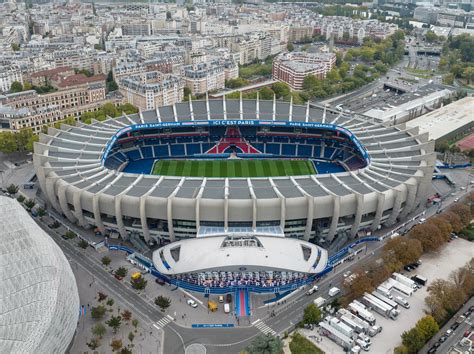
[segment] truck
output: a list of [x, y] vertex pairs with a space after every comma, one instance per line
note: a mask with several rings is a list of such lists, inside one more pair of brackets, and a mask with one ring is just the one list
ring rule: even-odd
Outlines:
[[410, 308], [410, 305], [406, 299], [400, 296], [395, 296], [394, 301], [396, 302], [405, 308], [408, 309]]
[[394, 298], [393, 297], [390, 292], [390, 290], [381, 285], [377, 287], [376, 291], [388, 298], [390, 299]]
[[348, 310], [343, 308], [341, 308], [337, 313], [337, 314], [341, 320], [345, 322], [353, 328], [355, 332], [360, 333], [367, 333], [370, 327], [369, 323], [359, 317], [358, 317]]
[[388, 298], [381, 294], [376, 291], [375, 291], [371, 294], [375, 297], [379, 299], [384, 302], [390, 306], [395, 309], [398, 309], [398, 303], [394, 301], [393, 300]]
[[326, 299], [322, 297], [319, 297], [314, 300], [313, 301], [314, 304], [320, 308], [326, 303]]
[[364, 351], [369, 351], [370, 349], [370, 344], [366, 343], [366, 342], [359, 338], [357, 338], [356, 341], [357, 345], [361, 347]]
[[384, 316], [393, 320], [395, 320], [398, 316], [399, 312], [391, 307], [387, 304], [373, 296], [373, 295], [366, 293], [365, 293], [361, 300], [363, 304], [364, 304], [369, 308]]
[[373, 325], [375, 326], [371, 326], [368, 331], [369, 336], [373, 337], [374, 336], [382, 331], [382, 327], [380, 326], [379, 326]]
[[411, 279], [418, 284], [422, 286], [427, 285], [425, 284], [429, 281], [428, 280], [427, 278], [420, 275], [416, 275], [411, 278]]
[[373, 326], [375, 324], [376, 320], [374, 316], [371, 312], [367, 310], [365, 306], [359, 302], [355, 300], [353, 302], [348, 305], [349, 309], [352, 313], [356, 315]]
[[309, 289], [306, 294], [309, 295], [311, 295], [317, 291], [319, 290], [317, 289], [319, 289], [317, 285], [315, 285]]
[[334, 287], [330, 289], [328, 293], [330, 297], [333, 297], [339, 294], [340, 293], [340, 289], [336, 287]]
[[319, 325], [323, 335], [324, 335], [331, 339], [345, 349], [346, 351], [351, 349], [354, 345], [354, 341], [353, 339], [348, 337], [342, 333], [340, 332], [335, 328], [331, 326], [327, 323], [323, 321]]
[[343, 322], [339, 319], [335, 317], [329, 316], [328, 316], [323, 320], [327, 323], [332, 327], [334, 328], [348, 337], [352, 338], [354, 334], [354, 332], [353, 328]]
[[412, 288], [414, 290], [418, 288], [415, 282], [411, 279], [401, 274], [395, 272], [395, 273], [392, 274], [392, 278], [401, 283]]
[[414, 289], [401, 283], [392, 278], [388, 278], [383, 284], [383, 286], [389, 289], [394, 289], [403, 294], [407, 296], [412, 296]]

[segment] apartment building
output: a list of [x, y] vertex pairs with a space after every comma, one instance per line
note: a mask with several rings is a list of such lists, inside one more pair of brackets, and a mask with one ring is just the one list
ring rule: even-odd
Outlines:
[[143, 110], [155, 109], [162, 106], [175, 104], [183, 100], [184, 81], [176, 76], [168, 74], [164, 74], [158, 71], [154, 71], [121, 78], [118, 82], [120, 92], [125, 97], [126, 101]]
[[312, 38], [313, 32], [313, 27], [311, 26], [293, 26], [289, 28], [288, 38], [290, 42], [301, 42], [307, 39], [308, 39]]
[[221, 61], [217, 60], [210, 62], [184, 66], [182, 69], [182, 74], [185, 84], [191, 91], [193, 95], [200, 94], [204, 94], [209, 91], [225, 89], [225, 80], [236, 78], [238, 77], [238, 66], [234, 63], [230, 61]]
[[23, 84], [23, 80], [21, 72], [19, 68], [15, 66], [2, 66], [4, 67], [0, 67], [0, 91], [3, 92], [8, 92], [10, 89], [13, 82], [19, 82]]
[[74, 69], [70, 67], [58, 67], [53, 69], [45, 70], [38, 71], [30, 74], [27, 80], [33, 85], [38, 86], [43, 86], [50, 85], [53, 81], [57, 81], [58, 76], [61, 75], [66, 76], [70, 76], [75, 74]]
[[319, 79], [324, 79], [329, 71], [335, 66], [336, 58], [335, 54], [331, 53], [314, 53], [294, 52], [292, 53], [284, 53], [274, 59], [272, 69], [272, 75], [274, 79], [287, 83], [292, 90], [302, 90], [304, 81], [305, 78], [310, 75], [317, 77]]

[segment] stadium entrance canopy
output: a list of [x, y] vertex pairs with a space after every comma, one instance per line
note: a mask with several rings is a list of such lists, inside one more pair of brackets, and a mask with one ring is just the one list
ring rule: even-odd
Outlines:
[[193, 239], [188, 239], [172, 243], [161, 248], [153, 253], [153, 263], [159, 272], [166, 275], [190, 274], [204, 272], [265, 272], [269, 271], [292, 272], [307, 274], [314, 274], [319, 273], [325, 269], [328, 259], [328, 254], [326, 250], [314, 244], [296, 239], [280, 237], [241, 233], [234, 233], [225, 235], [201, 237]]

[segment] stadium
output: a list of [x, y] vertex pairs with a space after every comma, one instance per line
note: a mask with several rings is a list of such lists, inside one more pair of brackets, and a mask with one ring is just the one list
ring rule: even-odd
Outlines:
[[[344, 240], [358, 237], [385, 224], [392, 224], [414, 210], [427, 195], [435, 160], [434, 144], [426, 134], [418, 134], [417, 128], [406, 130], [404, 126], [389, 126], [379, 121], [341, 111], [286, 102], [255, 100], [229, 100], [224, 99], [191, 101], [75, 127], [63, 125], [60, 130], [52, 128], [35, 143], [34, 163], [41, 189], [52, 206], [70, 220], [88, 228], [95, 228], [111, 238], [121, 237], [145, 248], [162, 246], [153, 254], [153, 263], [160, 274], [186, 279], [199, 285], [220, 284], [223, 277], [232, 284], [238, 283], [232, 272], [250, 273], [242, 278], [253, 284], [266, 284], [268, 274], [275, 270], [281, 284], [303, 281], [308, 274], [316, 274], [324, 269], [328, 259], [326, 248]], [[202, 257], [196, 257], [197, 249]]]

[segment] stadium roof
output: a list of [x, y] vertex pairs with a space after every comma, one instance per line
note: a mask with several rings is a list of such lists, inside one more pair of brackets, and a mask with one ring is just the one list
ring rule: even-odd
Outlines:
[[212, 236], [183, 240], [165, 246], [154, 252], [153, 261], [158, 271], [164, 274], [180, 274], [214, 270], [225, 271], [262, 271], [266, 270], [277, 271], [288, 271], [306, 273], [319, 273], [325, 268], [328, 258], [327, 251], [311, 243], [295, 239], [275, 236], [259, 236], [251, 234], [231, 234], [233, 235]]
[[[40, 142], [35, 144], [35, 159], [40, 159], [46, 175], [59, 178], [67, 184], [86, 192], [114, 196], [121, 194], [138, 198], [146, 194], [152, 198], [230, 199], [261, 199], [319, 197], [326, 196], [345, 196], [352, 193], [366, 194], [385, 191], [400, 185], [415, 176], [422, 176], [426, 164], [424, 155], [432, 152], [426, 137], [417, 135], [417, 128], [408, 132], [399, 127], [387, 126], [380, 121], [349, 115], [343, 112], [315, 107], [308, 107], [281, 102], [250, 100], [230, 100], [216, 99], [178, 103], [174, 106], [169, 106], [90, 124], [73, 127], [63, 125], [61, 130], [49, 128], [49, 135], [41, 135]], [[228, 183], [224, 183], [224, 178], [214, 178], [159, 176], [130, 174], [108, 169], [102, 165], [101, 160], [107, 144], [120, 129], [134, 124], [189, 121], [194, 120], [255, 120], [278, 121], [331, 123], [349, 129], [365, 147], [371, 156], [371, 162], [366, 168], [354, 171], [331, 174], [266, 178], [248, 178], [245, 183], [238, 183], [236, 178], [228, 178]]]
[[74, 275], [66, 258], [60, 249], [54, 242], [32, 219], [16, 200], [5, 197], [0, 197], [0, 269], [0, 353], [65, 353], [74, 335], [77, 323], [79, 311], [79, 297]]
[[406, 123], [407, 127], [419, 127], [421, 133], [429, 133], [430, 139], [437, 140], [451, 133], [468, 125], [473, 124], [474, 120], [473, 116], [474, 108], [474, 97], [467, 97], [442, 107]]

